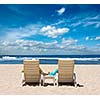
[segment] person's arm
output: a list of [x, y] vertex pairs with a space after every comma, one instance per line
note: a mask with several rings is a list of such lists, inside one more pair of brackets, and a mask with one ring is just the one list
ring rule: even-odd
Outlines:
[[40, 67], [40, 73], [44, 75], [48, 75], [50, 72], [47, 73], [43, 72], [43, 71]]

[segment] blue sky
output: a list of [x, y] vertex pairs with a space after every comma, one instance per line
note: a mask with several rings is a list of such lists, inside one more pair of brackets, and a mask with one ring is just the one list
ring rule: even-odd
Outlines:
[[28, 4], [7, 4], [5, 5], [1, 4], [0, 7], [0, 52], [1, 56], [3, 54], [8, 55], [8, 54], [12, 55], [21, 54], [32, 55], [37, 54], [42, 55], [44, 54], [57, 55], [61, 54], [66, 55], [75, 55], [79, 54], [83, 55], [88, 54], [100, 54], [100, 5], [88, 4], [89, 5], [75, 4], [43, 4]]

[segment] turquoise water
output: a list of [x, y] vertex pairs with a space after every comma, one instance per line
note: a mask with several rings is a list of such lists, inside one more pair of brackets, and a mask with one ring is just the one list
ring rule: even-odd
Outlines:
[[42, 64], [57, 64], [58, 63], [58, 59], [62, 58], [63, 60], [63, 58], [66, 59], [73, 59], [75, 62], [75, 64], [100, 64], [100, 55], [0, 55], [0, 64], [23, 64], [23, 60], [28, 59], [33, 59], [34, 58], [39, 59], [41, 65]]

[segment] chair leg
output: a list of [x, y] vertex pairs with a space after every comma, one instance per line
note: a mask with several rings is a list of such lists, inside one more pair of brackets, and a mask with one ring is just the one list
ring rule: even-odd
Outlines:
[[73, 77], [74, 81], [74, 86], [77, 87], [76, 75], [76, 74], [75, 72]]
[[56, 81], [54, 77], [53, 82], [55, 87], [55, 81]]
[[44, 87], [45, 78], [42, 74], [40, 80], [41, 85], [43, 85]]
[[25, 86], [25, 80], [24, 73], [22, 73], [22, 86]]
[[55, 83], [58, 87], [58, 79], [55, 79]]
[[77, 89], [77, 82], [74, 82], [74, 85]]
[[42, 82], [41, 81], [42, 81], [40, 77], [40, 82], [39, 85], [40, 87]]
[[43, 87], [45, 83], [45, 78], [43, 81]]
[[55, 83], [58, 87], [58, 73], [56, 73], [55, 79]]
[[22, 82], [22, 87], [26, 85], [26, 83], [24, 79]]
[[57, 86], [59, 86], [58, 82], [57, 81]]

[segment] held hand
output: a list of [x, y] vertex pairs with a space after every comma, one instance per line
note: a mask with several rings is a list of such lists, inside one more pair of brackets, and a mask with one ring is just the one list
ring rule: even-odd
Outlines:
[[50, 73], [51, 72], [48, 72], [48, 76]]

